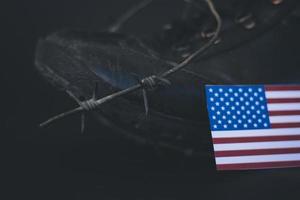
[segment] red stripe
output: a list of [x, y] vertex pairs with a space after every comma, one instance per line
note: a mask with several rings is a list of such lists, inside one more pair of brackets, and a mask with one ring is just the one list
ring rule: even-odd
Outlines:
[[265, 90], [270, 91], [274, 91], [278, 90], [276, 91], [292, 90], [300, 90], [300, 85], [266, 85], [265, 88]]
[[284, 136], [270, 136], [252, 137], [243, 137], [225, 138], [213, 138], [213, 143], [216, 144], [233, 143], [239, 143], [256, 142], [273, 141], [283, 141], [296, 140], [300, 140], [300, 135], [288, 135]]
[[272, 99], [267, 99], [267, 103], [295, 103], [300, 102], [300, 98], [281, 98], [283, 99], [277, 98], [270, 98]]
[[287, 115], [300, 115], [300, 110], [292, 110], [290, 111], [269, 111], [269, 115], [272, 116]]
[[273, 123], [272, 125], [271, 123], [271, 128], [291, 128], [300, 127], [300, 123]]
[[220, 170], [239, 170], [254, 169], [273, 168], [292, 167], [299, 167], [300, 165], [300, 161], [286, 161], [282, 162], [274, 162], [256, 163], [252, 163], [234, 164], [221, 164], [217, 165], [217, 169]]
[[283, 149], [265, 149], [247, 150], [223, 151], [217, 151], [213, 154], [215, 154], [215, 157], [221, 157], [238, 156], [255, 155], [261, 155], [278, 154], [296, 153], [300, 153], [300, 148], [287, 148]]

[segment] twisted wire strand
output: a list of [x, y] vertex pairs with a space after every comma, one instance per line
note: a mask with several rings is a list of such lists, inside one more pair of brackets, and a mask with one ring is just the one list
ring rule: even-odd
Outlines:
[[212, 38], [200, 48], [181, 62], [178, 64], [174, 63], [172, 64], [173, 68], [170, 69], [163, 73], [159, 75], [154, 75], [147, 77], [143, 79], [137, 84], [104, 97], [97, 100], [93, 98], [82, 102], [78, 101], [76, 97], [74, 98], [80, 106], [73, 109], [55, 116], [40, 124], [40, 128], [50, 124], [57, 120], [61, 119], [79, 112], [90, 111], [95, 109], [101, 105], [110, 101], [116, 98], [138, 90], [142, 89], [143, 93], [146, 112], [147, 115], [148, 111], [148, 103], [145, 91], [151, 89], [155, 89], [158, 84], [169, 85], [170, 81], [165, 78], [179, 71], [186, 67], [195, 57], [202, 53], [214, 44], [214, 43], [218, 38], [221, 28], [222, 24], [222, 20], [213, 3], [212, 0], [205, 0], [211, 12], [215, 19], [217, 24], [216, 29]]

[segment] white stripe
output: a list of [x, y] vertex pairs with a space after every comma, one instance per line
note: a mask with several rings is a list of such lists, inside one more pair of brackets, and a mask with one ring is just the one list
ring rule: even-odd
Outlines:
[[266, 96], [267, 99], [272, 98], [299, 98], [300, 96], [300, 91], [298, 90], [290, 90], [286, 91], [267, 91], [265, 92]]
[[286, 161], [299, 161], [300, 159], [300, 153], [295, 153], [291, 154], [285, 154], [267, 155], [263, 155], [245, 156], [225, 157], [216, 157], [216, 164], [228, 164], [247, 163], [260, 163], [267, 162]]
[[300, 135], [300, 128], [278, 128], [274, 129], [264, 129], [246, 130], [242, 130], [224, 131], [211, 131], [213, 139], [214, 138], [223, 138], [242, 137], [247, 137], [266, 136], [278, 136], [283, 135], [281, 136], [288, 135]]
[[300, 110], [300, 103], [271, 103], [273, 104], [268, 104], [268, 110], [271, 111], [285, 111], [296, 110]]
[[275, 123], [285, 123], [300, 122], [300, 115], [287, 115], [285, 116], [271, 116], [269, 117], [270, 121], [272, 124]]
[[237, 150], [241, 150], [260, 149], [270, 149], [285, 148], [289, 148], [300, 147], [300, 140], [296, 140], [292, 141], [282, 141], [264, 142], [256, 142], [238, 143], [234, 143], [218, 144], [214, 144], [214, 150], [217, 151]]

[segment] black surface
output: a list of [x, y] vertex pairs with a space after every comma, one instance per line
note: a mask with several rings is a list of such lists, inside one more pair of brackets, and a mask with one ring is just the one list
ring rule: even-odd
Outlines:
[[[43, 37], [48, 33], [61, 28], [100, 29], [108, 25], [110, 21], [134, 1], [103, 0], [75, 1], [59, 0], [45, 1], [32, 0], [28, 1], [14, 1], [6, 2], [4, 9], [5, 29], [2, 37], [4, 50], [1, 68], [1, 78], [4, 82], [4, 89], [1, 97], [4, 102], [2, 109], [4, 126], [2, 134], [7, 135], [12, 133], [15, 138], [12, 153], [6, 153], [9, 158], [11, 176], [9, 182], [11, 199], [164, 199], [299, 199], [300, 170], [296, 168], [237, 172], [216, 172], [212, 160], [200, 159], [190, 159], [166, 153], [158, 154], [149, 147], [138, 146], [131, 141], [121, 138], [106, 128], [100, 126], [90, 117], [88, 121], [88, 129], [85, 136], [79, 134], [79, 120], [78, 115], [62, 121], [44, 130], [37, 129], [37, 124], [50, 116], [70, 108], [76, 105], [65, 94], [58, 92], [41, 80], [34, 68], [33, 62], [35, 45], [39, 37]], [[180, 10], [181, 5], [180, 1], [172, 2], [164, 0], [155, 3], [151, 9], [147, 10], [132, 21], [125, 30], [134, 32], [138, 34], [149, 31], [159, 29], [160, 25], [152, 21], [158, 21], [162, 24]], [[157, 14], [152, 14], [154, 8]]]

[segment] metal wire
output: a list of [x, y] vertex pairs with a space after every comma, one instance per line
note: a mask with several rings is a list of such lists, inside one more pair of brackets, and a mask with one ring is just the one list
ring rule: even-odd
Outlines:
[[[92, 98], [86, 101], [80, 102], [72, 93], [68, 92], [68, 93], [79, 105], [79, 107], [60, 114], [55, 116], [40, 124], [40, 127], [43, 127], [57, 120], [61, 119], [79, 112], [84, 112], [94, 110], [103, 104], [111, 101], [116, 98], [141, 89], [143, 92], [144, 101], [146, 114], [148, 114], [148, 102], [146, 92], [146, 90], [155, 89], [158, 84], [169, 85], [170, 81], [166, 79], [170, 75], [179, 71], [186, 67], [195, 57], [202, 53], [214, 44], [214, 43], [218, 38], [221, 28], [222, 24], [222, 20], [213, 3], [212, 0], [205, 0], [211, 12], [215, 19], [217, 24], [216, 29], [212, 38], [200, 48], [185, 59], [181, 62], [177, 64], [178, 63], [172, 63], [172, 68], [163, 73], [159, 75], [154, 75], [147, 77], [143, 79], [137, 84], [125, 89], [104, 97], [96, 100], [94, 93]], [[82, 123], [82, 130], [84, 127], [84, 123]]]

